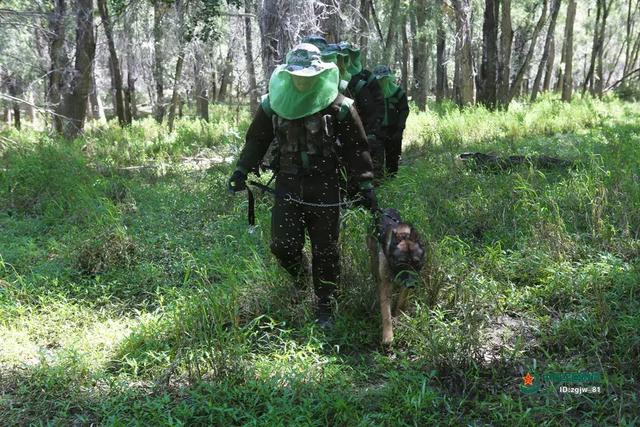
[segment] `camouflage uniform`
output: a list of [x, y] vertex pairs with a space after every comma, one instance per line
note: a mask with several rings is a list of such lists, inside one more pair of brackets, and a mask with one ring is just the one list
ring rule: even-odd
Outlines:
[[[366, 138], [360, 119], [350, 99], [339, 94], [334, 102], [320, 112], [299, 119], [289, 120], [280, 117], [271, 110], [268, 97], [264, 98], [246, 134], [246, 142], [236, 166], [243, 174], [256, 170], [274, 138], [277, 142], [276, 180], [275, 189], [278, 194], [289, 194], [293, 199], [316, 204], [334, 204], [339, 202], [340, 157], [349, 172], [357, 181], [362, 190], [371, 192], [372, 166]], [[272, 211], [271, 234], [271, 250], [282, 266], [294, 277], [299, 277], [303, 272], [302, 251], [305, 240], [305, 230], [309, 235], [312, 248], [313, 283], [319, 302], [320, 310], [329, 310], [329, 299], [335, 288], [339, 273], [338, 237], [339, 233], [339, 207], [318, 207], [300, 204], [277, 197]]]

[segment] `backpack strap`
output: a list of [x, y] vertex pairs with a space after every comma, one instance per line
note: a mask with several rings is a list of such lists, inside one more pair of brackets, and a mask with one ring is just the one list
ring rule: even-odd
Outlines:
[[367, 84], [368, 83], [367, 80], [359, 80], [356, 84], [354, 90], [354, 91], [356, 95], [360, 93], [360, 92]]
[[269, 118], [273, 118], [274, 112], [271, 107], [269, 99], [268, 94], [266, 94], [262, 96], [261, 100], [260, 105], [265, 113]]
[[338, 121], [342, 121], [349, 115], [350, 109], [354, 102], [354, 100], [350, 98], [344, 96], [340, 103], [340, 107], [337, 115]]

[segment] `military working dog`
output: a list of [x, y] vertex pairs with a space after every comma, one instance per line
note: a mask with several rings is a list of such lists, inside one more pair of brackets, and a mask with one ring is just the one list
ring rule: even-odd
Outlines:
[[394, 209], [384, 209], [379, 212], [375, 234], [367, 236], [367, 244], [370, 252], [372, 273], [379, 286], [379, 299], [382, 318], [382, 345], [391, 345], [393, 338], [392, 309], [391, 311], [393, 283], [400, 285], [400, 291], [394, 314], [405, 309], [409, 289], [415, 286], [419, 274], [424, 264], [425, 254], [425, 248], [419, 237], [417, 232], [410, 224], [403, 222], [398, 211]]

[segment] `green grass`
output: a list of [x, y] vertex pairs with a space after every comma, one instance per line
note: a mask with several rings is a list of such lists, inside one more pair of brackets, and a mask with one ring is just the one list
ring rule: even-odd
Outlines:
[[[364, 240], [370, 219], [362, 209], [343, 213], [341, 243], [343, 270], [336, 328], [327, 334], [313, 326], [310, 301], [290, 302], [289, 281], [269, 252], [269, 196], [258, 197], [256, 230], [250, 233], [246, 224], [246, 198], [226, 194], [226, 181], [232, 166], [222, 162], [203, 172], [180, 166], [184, 157], [237, 154], [249, 121], [248, 113], [219, 107], [210, 124], [183, 119], [172, 134], [148, 119], [123, 130], [113, 123], [91, 127], [82, 139], [65, 142], [35, 131], [0, 130], [0, 424], [205, 425], [635, 425], [640, 423], [637, 370], [640, 354], [640, 104], [582, 99], [568, 105], [545, 97], [533, 105], [515, 104], [506, 113], [441, 105], [410, 116], [406, 134], [405, 161], [397, 178], [378, 189], [380, 205], [395, 207], [422, 232], [430, 247], [422, 284], [412, 297], [410, 314], [398, 319], [395, 344], [389, 353], [380, 349], [380, 323]], [[498, 173], [458, 167], [453, 158], [461, 151], [555, 155], [577, 162], [571, 169], [541, 170], [526, 166]], [[599, 372], [603, 375], [602, 393], [574, 396], [551, 390], [528, 396], [520, 391], [521, 377], [527, 372]], [[171, 165], [132, 174], [123, 168], [162, 163]]]

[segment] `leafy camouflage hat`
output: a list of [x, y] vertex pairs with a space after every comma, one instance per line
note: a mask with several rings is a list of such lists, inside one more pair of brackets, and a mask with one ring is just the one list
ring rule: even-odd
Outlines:
[[293, 75], [305, 77], [310, 77], [318, 75], [327, 69], [328, 65], [321, 61], [321, 52], [317, 47], [309, 43], [301, 43], [294, 47], [286, 56], [286, 63], [283, 70]]
[[362, 71], [361, 54], [359, 49], [349, 42], [343, 41], [337, 44], [342, 52], [348, 53], [349, 57], [349, 62], [347, 71], [353, 75], [360, 73]]
[[377, 65], [373, 70], [373, 74], [378, 80], [388, 76], [392, 76], [393, 74], [389, 66], [385, 65]]
[[328, 43], [325, 38], [319, 35], [311, 35], [304, 37], [301, 42], [307, 44], [311, 44], [315, 46], [322, 51], [323, 50], [328, 46]]
[[327, 107], [338, 96], [339, 72], [338, 67], [333, 63], [320, 61], [320, 50], [314, 45], [307, 43], [303, 43], [296, 46], [287, 54], [286, 63], [278, 66], [272, 74], [269, 83], [269, 99], [271, 107], [278, 115], [289, 120], [293, 120], [313, 114]]

